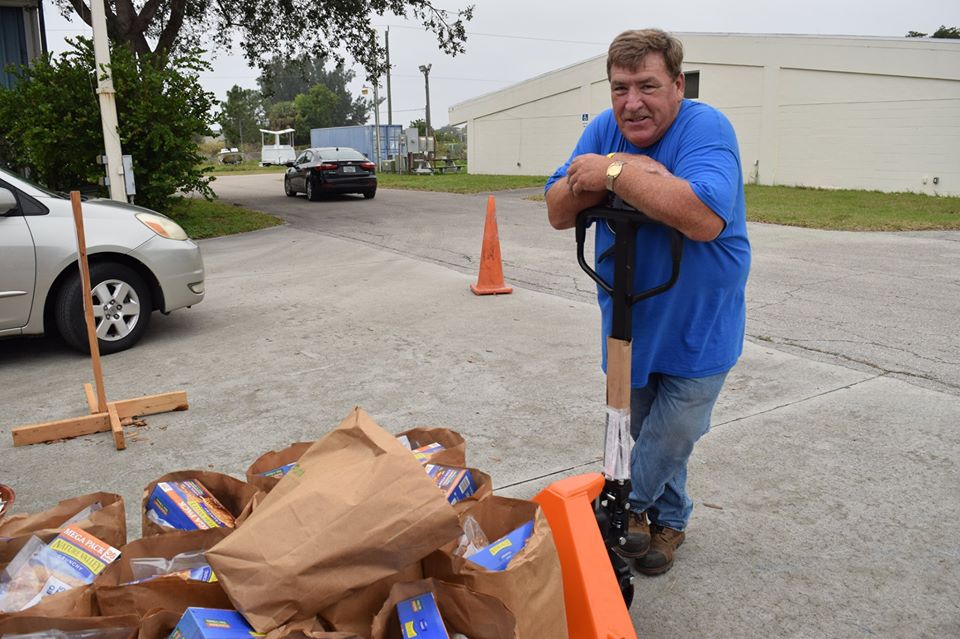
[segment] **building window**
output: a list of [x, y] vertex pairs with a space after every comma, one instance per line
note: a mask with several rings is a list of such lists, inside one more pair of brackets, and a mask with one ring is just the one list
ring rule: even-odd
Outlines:
[[7, 65], [24, 65], [28, 63], [24, 16], [24, 10], [20, 7], [0, 7], [0, 86], [11, 88], [15, 79], [13, 74], [6, 72]]
[[684, 97], [691, 99], [699, 99], [699, 79], [700, 71], [691, 71], [689, 72], [685, 72], [685, 90]]

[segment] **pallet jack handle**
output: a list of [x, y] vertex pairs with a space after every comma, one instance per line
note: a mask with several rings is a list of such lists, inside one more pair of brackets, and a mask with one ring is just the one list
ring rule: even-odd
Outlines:
[[[636, 231], [643, 224], [661, 224], [640, 211], [623, 205], [623, 207], [594, 207], [583, 210], [576, 217], [576, 227], [577, 259], [580, 266], [613, 300], [613, 324], [610, 337], [627, 341], [631, 341], [630, 307], [637, 302], [662, 293], [671, 288], [679, 277], [683, 251], [683, 234], [671, 228], [671, 274], [668, 280], [658, 285], [636, 293], [631, 292], [633, 284]], [[586, 261], [584, 251], [587, 228], [597, 220], [605, 220], [615, 235], [615, 243], [608, 251], [598, 256], [597, 262], [604, 260], [613, 252], [615, 262], [613, 283], [606, 282]]]

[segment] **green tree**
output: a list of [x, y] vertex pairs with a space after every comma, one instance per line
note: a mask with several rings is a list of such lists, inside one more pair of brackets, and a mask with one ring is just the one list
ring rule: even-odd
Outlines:
[[941, 25], [930, 37], [937, 38], [960, 39], [960, 29], [957, 27], [946, 27], [945, 25]]
[[268, 107], [266, 115], [270, 130], [282, 130], [290, 128], [296, 129], [300, 124], [300, 118], [299, 113], [293, 101], [277, 102]]
[[327, 86], [318, 84], [311, 87], [306, 93], [298, 95], [293, 102], [299, 116], [297, 130], [295, 134], [295, 141], [299, 144], [310, 144], [310, 129], [335, 126], [333, 113], [337, 110], [339, 99]]
[[338, 64], [333, 70], [327, 71], [324, 66], [324, 60], [307, 56], [302, 56], [292, 60], [276, 59], [265, 65], [257, 79], [265, 104], [295, 100], [298, 95], [307, 93], [313, 85], [323, 85], [337, 96], [338, 100], [331, 115], [332, 126], [341, 126], [365, 124], [372, 104], [362, 97], [354, 98], [346, 86], [355, 78], [355, 73]]
[[[318, 58], [330, 57], [341, 62], [343, 49], [372, 74], [379, 75], [385, 70], [385, 50], [370, 19], [372, 15], [381, 16], [389, 12], [401, 18], [413, 17], [436, 35], [440, 49], [451, 55], [463, 52], [466, 36], [464, 23], [472, 18], [472, 5], [455, 12], [437, 8], [432, 0], [367, 0], [363, 2], [310, 2], [286, 0], [114, 0], [108, 2], [106, 16], [109, 36], [112, 41], [126, 44], [138, 55], [153, 51], [163, 54], [194, 48], [211, 39], [219, 48], [230, 50], [237, 35], [243, 55], [252, 64], [261, 64], [268, 56], [292, 58], [298, 53], [307, 52]], [[92, 24], [89, 0], [53, 0], [65, 15], [75, 13], [88, 25]]]
[[[132, 155], [136, 184], [136, 203], [163, 211], [170, 197], [178, 191], [197, 191], [211, 199], [214, 195], [208, 183], [213, 179], [198, 168], [202, 160], [195, 139], [210, 133], [210, 112], [216, 101], [199, 83], [199, 73], [208, 68], [195, 50], [172, 58], [145, 54], [137, 57], [127, 47], [115, 47], [112, 54], [111, 73], [117, 97], [119, 129], [124, 153]], [[81, 38], [70, 42], [72, 49], [55, 58], [46, 55], [18, 72], [18, 81], [12, 89], [0, 90], [0, 140], [8, 141], [0, 147], [0, 160], [15, 168], [29, 168], [34, 178], [53, 190], [70, 190], [96, 183], [104, 170], [93, 161], [104, 149], [99, 107], [95, 92], [94, 54], [91, 41]]]
[[235, 84], [227, 93], [227, 97], [218, 120], [221, 125], [224, 138], [229, 146], [240, 147], [244, 143], [258, 142], [260, 138], [259, 130], [263, 123], [263, 110], [260, 93], [253, 89], [244, 89]]
[[[960, 39], [960, 28], [956, 27], [946, 27], [945, 25], [942, 25], [933, 33], [929, 37], [935, 38]], [[924, 32], [920, 32], [911, 30], [905, 36], [909, 38], [921, 38], [928, 37], [928, 34]]]
[[423, 117], [415, 120], [411, 121], [408, 128], [417, 128], [419, 136], [424, 137], [426, 136], [426, 123]]

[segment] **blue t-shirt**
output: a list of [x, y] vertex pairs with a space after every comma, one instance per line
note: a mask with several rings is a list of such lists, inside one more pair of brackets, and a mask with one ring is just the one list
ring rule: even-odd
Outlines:
[[[673, 175], [688, 181], [697, 197], [726, 223], [722, 233], [710, 242], [699, 242], [684, 238], [684, 250], [678, 282], [667, 292], [639, 302], [632, 306], [632, 387], [646, 387], [651, 372], [693, 378], [723, 373], [733, 367], [742, 351], [745, 326], [745, 287], [750, 265], [750, 248], [746, 228], [746, 211], [738, 145], [733, 127], [722, 113], [707, 104], [684, 99], [676, 119], [658, 143], [640, 150], [622, 136], [611, 110], [604, 111], [586, 127], [569, 160], [548, 179], [546, 190], [565, 175], [572, 158], [583, 154], [621, 152], [647, 155], [665, 166]], [[645, 225], [638, 230], [634, 293], [661, 284], [669, 278], [671, 267], [669, 231], [661, 225]], [[602, 319], [603, 367], [606, 371], [606, 339], [611, 329], [612, 299], [598, 287]], [[596, 224], [596, 256], [613, 246], [613, 235], [606, 224]], [[607, 282], [613, 283], [613, 257], [594, 266], [598, 273]]]

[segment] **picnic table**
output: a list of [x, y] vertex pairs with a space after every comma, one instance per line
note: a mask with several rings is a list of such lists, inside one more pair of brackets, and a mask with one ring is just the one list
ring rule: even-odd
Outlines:
[[443, 164], [437, 164], [435, 168], [440, 174], [461, 172], [460, 171], [462, 167], [456, 164], [452, 158], [439, 158], [438, 160]]

